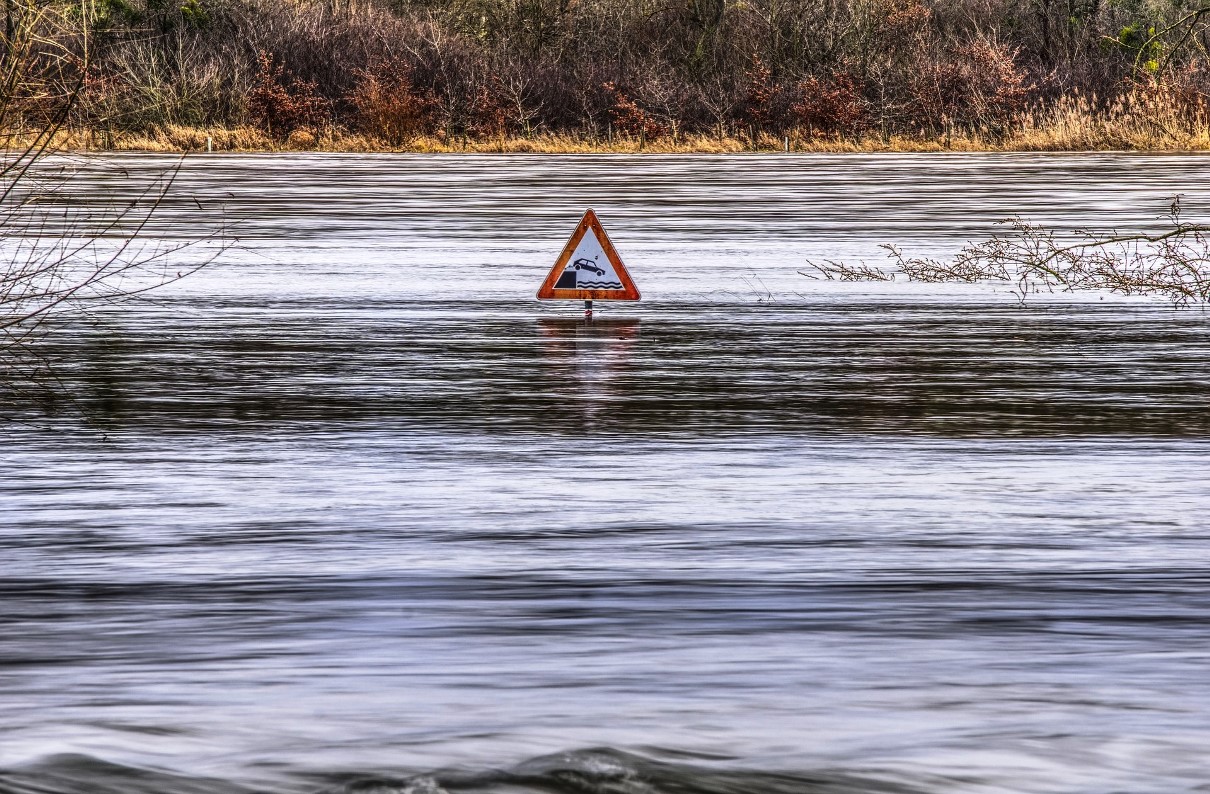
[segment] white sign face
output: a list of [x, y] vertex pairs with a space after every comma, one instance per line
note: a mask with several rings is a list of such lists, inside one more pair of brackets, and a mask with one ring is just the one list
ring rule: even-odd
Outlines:
[[563, 271], [554, 285], [554, 289], [589, 289], [622, 290], [624, 286], [603, 249], [595, 233], [591, 230], [584, 234]]

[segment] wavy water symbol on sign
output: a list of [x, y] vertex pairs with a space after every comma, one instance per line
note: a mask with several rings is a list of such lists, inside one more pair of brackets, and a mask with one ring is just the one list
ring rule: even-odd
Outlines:
[[[602, 262], [601, 255], [594, 255], [591, 259], [584, 257], [578, 258], [568, 264], [555, 285], [555, 289], [623, 289], [623, 285], [614, 272], [607, 258]], [[596, 240], [586, 236], [585, 240]]]

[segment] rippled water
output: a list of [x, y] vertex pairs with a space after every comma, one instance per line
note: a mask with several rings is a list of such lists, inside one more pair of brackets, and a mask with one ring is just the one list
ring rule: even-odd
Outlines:
[[[1210, 788], [1210, 534], [1205, 517], [1210, 466], [1210, 316], [1147, 299], [1033, 295], [1022, 307], [1007, 287], [822, 283], [799, 274], [807, 258], [880, 258], [879, 242], [942, 254], [1015, 212], [1061, 226], [1146, 227], [1179, 191], [1194, 216], [1210, 209], [1210, 159], [1178, 156], [348, 157], [282, 156], [191, 158], [151, 233], [173, 238], [225, 216], [240, 239], [216, 264], [147, 301], [57, 328], [45, 342], [56, 384], [8, 407], [0, 482], [0, 784], [2, 794], [250, 794], [254, 792], [627, 792], [1180, 792]], [[532, 295], [585, 206], [597, 209], [646, 298], [640, 305], [600, 305], [590, 326], [576, 304], [537, 304]], [[90, 186], [71, 200], [100, 202], [172, 161], [134, 156], [81, 162]]]

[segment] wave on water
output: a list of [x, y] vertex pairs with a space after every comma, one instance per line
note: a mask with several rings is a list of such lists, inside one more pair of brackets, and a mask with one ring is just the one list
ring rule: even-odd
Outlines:
[[660, 760], [603, 747], [538, 757], [506, 770], [474, 772], [452, 770], [413, 774], [371, 774], [343, 773], [300, 775], [274, 789], [216, 778], [194, 777], [116, 764], [81, 755], [57, 755], [25, 766], [0, 770], [0, 794], [265, 794], [276, 791], [282, 794], [630, 794], [909, 794], [925, 790], [872, 776], [837, 771], [789, 772], [756, 771], [724, 766], [720, 760], [697, 757], [678, 760]]

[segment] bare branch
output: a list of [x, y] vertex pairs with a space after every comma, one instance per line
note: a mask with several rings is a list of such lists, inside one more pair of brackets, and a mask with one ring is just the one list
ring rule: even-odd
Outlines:
[[[1182, 222], [1179, 196], [1171, 202], [1167, 219], [1173, 228], [1159, 233], [1110, 233], [1099, 236], [1087, 230], [1076, 231], [1078, 242], [1064, 242], [1056, 231], [1015, 217], [1006, 221], [1012, 232], [996, 234], [982, 242], [966, 244], [950, 261], [908, 257], [892, 244], [883, 246], [908, 280], [928, 282], [959, 282], [1002, 281], [1015, 282], [1019, 297], [1046, 291], [1106, 290], [1127, 295], [1161, 295], [1179, 306], [1210, 302], [1210, 226]], [[828, 262], [822, 266], [811, 264], [825, 278], [841, 280], [888, 280], [884, 272], [867, 266]]]

